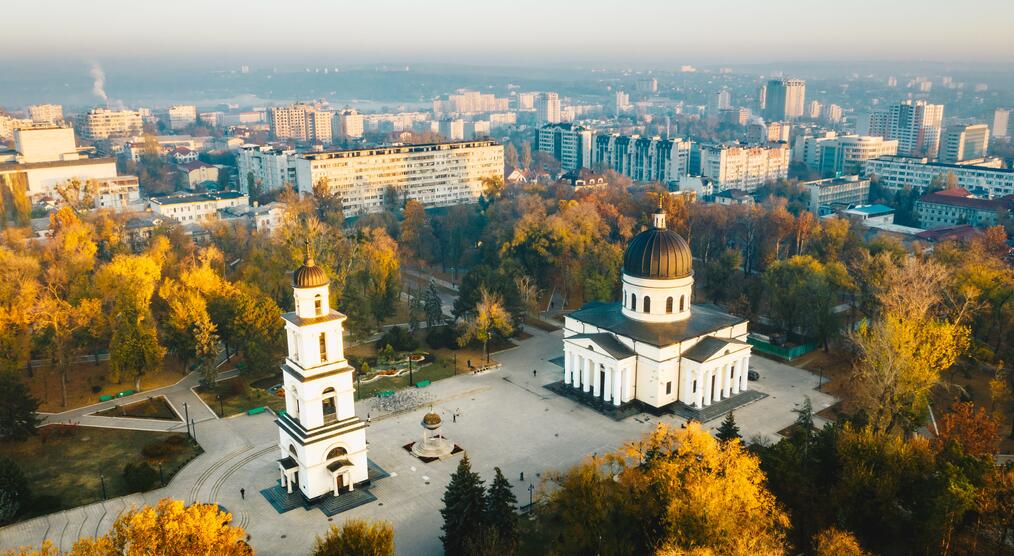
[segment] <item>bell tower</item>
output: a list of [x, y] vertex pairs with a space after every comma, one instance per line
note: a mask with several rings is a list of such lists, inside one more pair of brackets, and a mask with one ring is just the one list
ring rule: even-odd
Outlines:
[[332, 309], [329, 303], [329, 278], [323, 269], [315, 265], [307, 242], [303, 265], [293, 273], [294, 311], [282, 315], [287, 337], [288, 355], [282, 365], [286, 410], [278, 416], [280, 458], [278, 462], [282, 485], [290, 493], [298, 491], [309, 501], [330, 494], [337, 496], [368, 480], [365, 424], [355, 415], [353, 369], [344, 357], [342, 331], [346, 316]]

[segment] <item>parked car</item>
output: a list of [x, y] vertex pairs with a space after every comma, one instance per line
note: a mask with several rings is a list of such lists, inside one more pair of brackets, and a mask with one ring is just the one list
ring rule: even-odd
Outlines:
[[748, 380], [752, 381], [756, 381], [760, 379], [760, 374], [755, 370], [752, 368], [748, 370]]

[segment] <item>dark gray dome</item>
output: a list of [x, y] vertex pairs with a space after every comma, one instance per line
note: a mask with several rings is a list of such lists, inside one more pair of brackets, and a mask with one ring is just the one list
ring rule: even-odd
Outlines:
[[693, 262], [690, 248], [686, 241], [676, 232], [656, 227], [640, 233], [631, 240], [624, 254], [623, 273], [632, 277], [651, 279], [676, 279], [690, 276], [693, 271]]

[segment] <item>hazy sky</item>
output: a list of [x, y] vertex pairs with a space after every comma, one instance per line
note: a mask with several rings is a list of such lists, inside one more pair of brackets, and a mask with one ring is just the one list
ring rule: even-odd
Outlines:
[[0, 57], [9, 61], [33, 59], [193, 59], [198, 56], [234, 61], [283, 60], [298, 56], [309, 62], [352, 64], [364, 62], [405, 62], [490, 63], [508, 65], [570, 62], [610, 65], [629, 63], [743, 63], [804, 60], [916, 60], [1014, 62], [1014, 0], [499, 0], [492, 2], [477, 0], [174, 0], [167, 2], [148, 0], [9, 0], [4, 3], [4, 32], [0, 34]]

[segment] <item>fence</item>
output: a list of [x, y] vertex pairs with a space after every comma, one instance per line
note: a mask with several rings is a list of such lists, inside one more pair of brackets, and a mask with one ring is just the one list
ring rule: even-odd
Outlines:
[[785, 360], [790, 361], [814, 350], [817, 348], [817, 344], [813, 343], [799, 344], [788, 347], [775, 345], [756, 338], [751, 335], [747, 339], [748, 343], [753, 347], [754, 351], [778, 357]]

